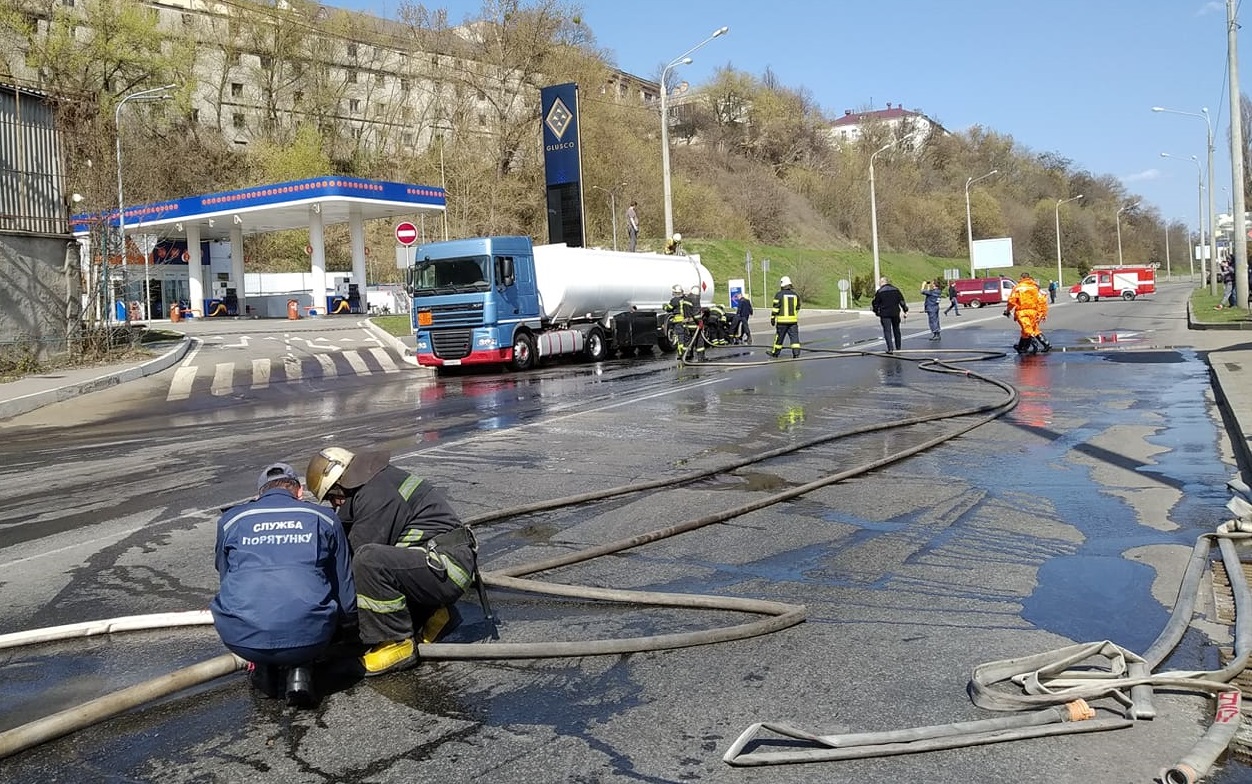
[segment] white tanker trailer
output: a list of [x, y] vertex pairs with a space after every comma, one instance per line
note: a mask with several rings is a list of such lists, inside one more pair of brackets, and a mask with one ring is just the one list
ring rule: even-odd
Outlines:
[[408, 280], [412, 300], [411, 317], [417, 345], [416, 358], [420, 365], [439, 367], [478, 364], [501, 364], [519, 370], [531, 368], [545, 357], [577, 354], [593, 361], [655, 347], [672, 352], [676, 347], [663, 306], [670, 300], [673, 285], [699, 289], [704, 302], [713, 297], [713, 278], [697, 257], [608, 251], [555, 245], [534, 246], [528, 237], [487, 237], [426, 244], [419, 247]]

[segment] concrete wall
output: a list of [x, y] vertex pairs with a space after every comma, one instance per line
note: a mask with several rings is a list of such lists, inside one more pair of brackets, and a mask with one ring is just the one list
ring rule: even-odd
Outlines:
[[[67, 324], [77, 320], [80, 284], [77, 245], [68, 237], [0, 234], [0, 352], [16, 346], [32, 345], [41, 358], [66, 351]], [[66, 266], [68, 262], [70, 273], [67, 281]]]

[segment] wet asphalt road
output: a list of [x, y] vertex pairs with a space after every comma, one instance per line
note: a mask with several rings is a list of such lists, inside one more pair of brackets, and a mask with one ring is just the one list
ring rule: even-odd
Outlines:
[[[1027, 359], [1003, 356], [959, 366], [1012, 383], [1022, 396], [1015, 411], [914, 458], [722, 524], [544, 575], [562, 583], [761, 598], [808, 606], [806, 623], [765, 637], [681, 650], [613, 657], [479, 662], [427, 661], [408, 673], [335, 686], [315, 711], [296, 712], [251, 696], [240, 675], [225, 678], [0, 762], [5, 781], [535, 781], [747, 782], [1088, 780], [1145, 781], [1186, 752], [1209, 721], [1203, 698], [1163, 696], [1161, 717], [1121, 732], [1027, 741], [906, 757], [736, 770], [719, 761], [729, 742], [754, 721], [783, 720], [817, 732], [888, 729], [988, 717], [964, 695], [971, 669], [984, 662], [1105, 638], [1142, 652], [1162, 629], [1192, 542], [1224, 518], [1225, 482], [1235, 471], [1209, 388], [1207, 368], [1178, 326], [1182, 290], [1166, 288], [1154, 301], [1065, 304], [1047, 322], [1053, 344], [1073, 350]], [[170, 400], [170, 372], [33, 413], [9, 423], [0, 451], [5, 492], [0, 528], [0, 632], [142, 613], [203, 608], [214, 593], [213, 524], [220, 506], [249, 495], [256, 467], [277, 459], [302, 465], [321, 444], [388, 445], [399, 463], [443, 485], [465, 518], [524, 503], [721, 465], [745, 455], [862, 425], [1000, 401], [1002, 391], [966, 375], [929, 373], [910, 360], [844, 354], [768, 364], [757, 350], [723, 350], [724, 364], [678, 369], [666, 358], [557, 365], [523, 375], [470, 374], [441, 378], [410, 370], [314, 378]], [[849, 439], [682, 487], [505, 521], [480, 529], [483, 565], [495, 569], [649, 531], [881, 458], [959, 426], [941, 422]], [[0, 730], [222, 652], [211, 628], [118, 635], [0, 652]], [[496, 591], [502, 641], [592, 639], [704, 628], [740, 620], [725, 614], [602, 605]], [[989, 311], [946, 320], [941, 357], [1004, 349], [1016, 338], [1006, 320]], [[807, 346], [875, 349], [876, 323], [811, 319], [803, 327]], [[1167, 663], [1170, 668], [1213, 667], [1223, 629], [1199, 625]], [[466, 599], [456, 641], [482, 640], [487, 633], [475, 603]], [[936, 345], [910, 336], [917, 358]], [[1216, 780], [1247, 774], [1237, 763]]]

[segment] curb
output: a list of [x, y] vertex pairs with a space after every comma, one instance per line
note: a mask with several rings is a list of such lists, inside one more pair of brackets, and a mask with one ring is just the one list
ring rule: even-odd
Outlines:
[[[363, 323], [369, 331], [382, 342], [388, 345], [400, 354], [404, 362], [416, 369], [421, 368], [416, 359], [413, 353], [413, 349], [398, 338], [378, 326], [370, 319], [366, 319]], [[433, 374], [434, 368], [422, 368]]]
[[162, 355], [136, 366], [104, 374], [88, 381], [29, 394], [6, 401], [0, 401], [0, 420], [12, 418], [48, 405], [70, 399], [85, 394], [115, 386], [160, 372], [180, 361], [186, 355], [192, 340], [184, 335], [177, 345]]
[[1187, 303], [1187, 329], [1201, 331], [1210, 330], [1224, 330], [1237, 331], [1252, 330], [1252, 322], [1225, 322], [1224, 323], [1196, 321], [1192, 308], [1192, 304], [1189, 300]]

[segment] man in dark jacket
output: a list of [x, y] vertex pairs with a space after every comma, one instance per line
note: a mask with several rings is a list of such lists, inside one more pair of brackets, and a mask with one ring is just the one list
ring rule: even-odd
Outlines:
[[879, 279], [880, 285], [873, 298], [871, 305], [873, 313], [879, 317], [882, 327], [884, 341], [886, 345], [886, 353], [891, 354], [902, 346], [902, 340], [900, 326], [901, 319], [907, 317], [908, 307], [901, 292], [884, 276]]
[[741, 294], [738, 299], [734, 316], [732, 322], [732, 333], [737, 342], [745, 344], [751, 344], [750, 318], [753, 314], [753, 307], [748, 295]]
[[274, 697], [285, 673], [287, 701], [294, 705], [309, 705], [315, 700], [309, 666], [326, 648], [340, 628], [356, 626], [356, 589], [349, 561], [349, 548], [343, 526], [332, 510], [300, 499], [301, 481], [288, 464], [276, 463], [263, 470], [258, 481], [259, 498], [227, 509], [218, 522], [215, 560], [221, 586], [210, 606], [216, 630], [227, 648], [252, 664], [252, 685]]
[[329, 446], [313, 457], [305, 474], [310, 491], [320, 500], [327, 499], [343, 519], [352, 548], [352, 565], [358, 593], [357, 598], [361, 641], [370, 647], [362, 659], [367, 677], [410, 667], [416, 660], [416, 634], [424, 641], [433, 642], [449, 619], [449, 609], [472, 583], [476, 569], [476, 545], [472, 534], [448, 504], [440, 487], [390, 464], [388, 451], [353, 451]]

